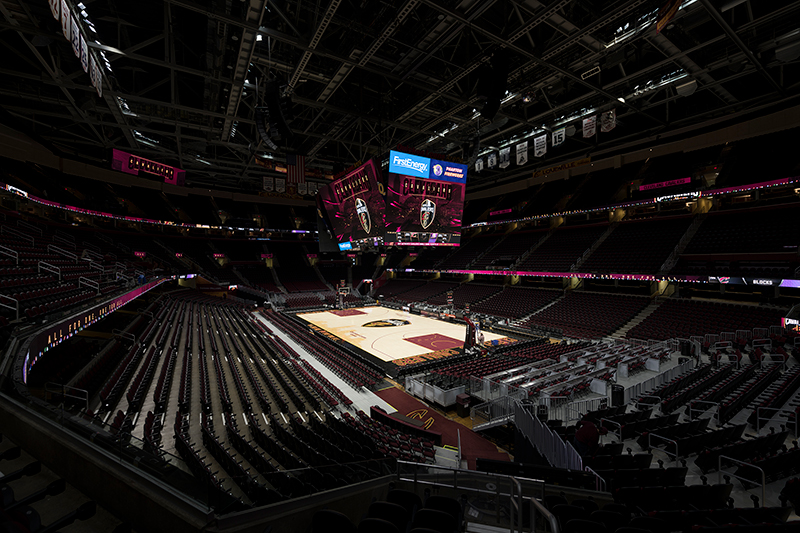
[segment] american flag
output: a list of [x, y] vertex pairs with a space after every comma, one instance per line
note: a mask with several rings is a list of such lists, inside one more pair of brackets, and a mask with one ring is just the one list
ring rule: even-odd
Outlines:
[[305, 183], [305, 177], [304, 156], [289, 154], [287, 157], [287, 183], [291, 184], [294, 183]]

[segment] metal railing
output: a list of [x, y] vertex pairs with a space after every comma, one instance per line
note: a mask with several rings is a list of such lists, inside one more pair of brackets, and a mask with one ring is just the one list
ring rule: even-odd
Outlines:
[[18, 252], [12, 249], [5, 246], [0, 245], [0, 255], [5, 255], [10, 257], [14, 259], [16, 265], [19, 265], [19, 256]]
[[[724, 474], [749, 483], [760, 484], [762, 496], [761, 499], [761, 505], [766, 507], [766, 493], [765, 489], [766, 485], [766, 477], [763, 469], [755, 465], [724, 455], [720, 455], [718, 458], [718, 483], [722, 484]], [[741, 466], [744, 466], [756, 469], [761, 472], [761, 483], [755, 480], [751, 480], [738, 475], [733, 472], [722, 470], [722, 465], [723, 459]]]
[[702, 404], [708, 406], [712, 406], [712, 408], [714, 411], [711, 418], [712, 420], [716, 419], [717, 426], [721, 426], [720, 413], [720, 406], [719, 402], [715, 402], [703, 400], [695, 400], [689, 402], [688, 413], [689, 419], [692, 420], [695, 418], [694, 413], [698, 413], [702, 414], [708, 411], [708, 407], [704, 409], [698, 409], [693, 407], [694, 404]]
[[58, 276], [58, 280], [61, 281], [62, 277], [61, 268], [51, 264], [44, 261], [38, 261], [37, 268], [39, 274], [43, 270], [56, 274]]
[[[542, 480], [538, 480], [435, 465], [420, 464], [397, 460], [397, 480], [413, 484], [413, 492], [420, 493], [426, 488], [453, 489], [461, 493], [471, 493], [494, 498], [498, 506], [504, 507], [486, 517], [496, 526], [513, 533], [521, 533], [525, 531], [534, 531], [537, 514], [541, 514], [549, 523], [553, 533], [559, 533], [559, 526], [556, 517], [546, 509], [536, 497], [524, 495], [535, 491], [543, 495], [545, 484]], [[530, 521], [526, 529], [524, 513], [526, 499], [529, 503]]]
[[51, 382], [47, 382], [45, 385], [46, 398], [48, 401], [52, 399], [53, 395], [59, 395], [63, 398], [70, 398], [82, 401], [84, 404], [84, 408], [87, 412], [89, 408], [89, 395], [87, 390], [78, 388], [63, 384], [59, 384]]
[[48, 244], [47, 249], [48, 252], [59, 254], [72, 260], [76, 263], [78, 263], [79, 259], [77, 255], [52, 244]]
[[583, 471], [583, 462], [581, 456], [570, 443], [566, 442], [533, 414], [529, 411], [518, 401], [515, 405], [515, 424], [520, 432], [534, 445], [539, 453], [546, 458], [552, 467]]
[[[765, 427], [760, 423], [763, 421], [770, 421], [778, 413], [782, 413], [786, 415], [794, 415], [796, 410], [790, 409], [775, 408], [765, 407], [757, 407], [756, 414], [757, 422], [755, 426], [757, 431]], [[798, 417], [794, 417], [794, 422], [787, 418], [786, 425], [789, 426], [794, 426], [794, 436], [800, 436], [800, 430]], [[768, 417], [762, 416], [762, 411], [769, 411], [774, 413]]]
[[674, 456], [675, 465], [678, 466], [679, 453], [678, 442], [672, 439], [667, 438], [651, 432], [646, 435], [648, 435], [647, 442], [647, 447], [652, 448], [651, 442], [651, 438], [655, 437], [664, 441], [670, 443], [674, 444], [675, 448], [675, 452], [674, 454], [665, 449], [661, 450], [669, 456]]

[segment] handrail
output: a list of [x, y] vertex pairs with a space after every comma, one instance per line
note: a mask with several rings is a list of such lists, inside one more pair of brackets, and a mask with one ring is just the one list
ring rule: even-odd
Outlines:
[[99, 254], [101, 251], [100, 247], [94, 244], [84, 240], [81, 244], [88, 249], [89, 249]]
[[606, 481], [594, 470], [588, 466], [584, 466], [584, 470], [593, 474], [596, 478], [596, 491], [606, 492]]
[[678, 442], [674, 440], [664, 437], [654, 433], [648, 433], [647, 444], [648, 448], [652, 448], [650, 440], [651, 440], [651, 437], [656, 437], [661, 439], [667, 442], [672, 442], [675, 446], [675, 453], [671, 454], [668, 450], [665, 449], [661, 450], [668, 455], [674, 455], [675, 459], [675, 465], [678, 466], [679, 451], [678, 446]]
[[617, 434], [618, 438], [619, 436], [619, 441], [622, 442], [623, 441], [621, 428], [622, 430], [622, 424], [613, 420], [605, 418], [601, 418], [600, 421], [602, 427], [603, 423], [604, 422], [608, 422], [617, 426], [619, 430]]
[[64, 238], [58, 235], [54, 235], [53, 237], [53, 241], [61, 243], [61, 244], [72, 248], [73, 249], [77, 248], [76, 247], [75, 243]]
[[[45, 385], [45, 393], [59, 393], [64, 397], [69, 397], [85, 401], [85, 408], [88, 412], [89, 406], [89, 396], [87, 390], [78, 388], [63, 384], [59, 384], [51, 382], [47, 382]], [[84, 395], [78, 395], [71, 392], [72, 391], [82, 392]]]
[[135, 343], [136, 341], [136, 336], [132, 334], [116, 328], [114, 328], [111, 333], [115, 336], [124, 338], [130, 340]]
[[37, 232], [40, 237], [43, 235], [43, 231], [39, 228], [23, 220], [18, 219], [17, 222], [17, 226], [20, 226], [35, 232]]
[[651, 404], [647, 403], [644, 404], [648, 406], [654, 407], [661, 404], [663, 402], [663, 398], [653, 395], [642, 395], [636, 399], [637, 404], [636, 407], [638, 410], [639, 406], [639, 401], [644, 398], [653, 398], [658, 400], [659, 401], [655, 404]]
[[[772, 417], [761, 417], [761, 410], [770, 411], [774, 411], [777, 415], [777, 413], [781, 412], [789, 414], [795, 414], [795, 411], [792, 409], [787, 409], [764, 407], [758, 407], [756, 411], [757, 422], [768, 421], [772, 419]], [[799, 422], [796, 416], [793, 423], [795, 430], [795, 436], [800, 436], [800, 428], [798, 424]], [[756, 430], [760, 430], [763, 426], [758, 423], [756, 425]], [[787, 425], [789, 425], [789, 421], [787, 419]]]
[[0, 233], [9, 233], [15, 236], [29, 241], [33, 245], [35, 245], [35, 241], [33, 237], [23, 232], [14, 229], [8, 226], [4, 225], [0, 227]]
[[78, 263], [79, 259], [77, 255], [73, 253], [63, 249], [51, 244], [48, 244], [47, 249], [48, 252], [53, 252], [62, 255], [71, 259], [76, 263]]
[[[510, 500], [512, 507], [516, 507], [517, 515], [517, 524], [520, 533], [523, 531], [523, 522], [522, 517], [523, 509], [522, 500], [523, 502], [522, 486], [518, 479], [512, 477], [510, 478], [511, 484], [511, 491]], [[510, 531], [514, 531], [513, 527], [514, 523], [513, 517], [510, 524]], [[517, 491], [516, 496], [514, 492], [515, 487]]]
[[543, 515], [548, 521], [550, 523], [551, 533], [559, 533], [559, 526], [557, 518], [548, 510], [534, 497], [530, 497], [527, 499], [531, 502], [530, 509], [530, 519], [531, 531], [535, 531], [536, 515], [537, 511]]
[[[699, 410], [691, 408], [693, 404], [705, 404], [713, 406], [716, 406], [716, 414], [711, 416], [713, 420], [716, 416], [717, 425], [720, 426], [721, 425], [720, 414], [720, 406], [719, 402], [715, 402], [703, 400], [694, 400], [689, 403], [689, 411], [688, 415], [690, 420], [694, 420], [693, 412]], [[705, 412], [706, 410], [701, 411]]]
[[91, 288], [96, 290], [99, 295], [100, 291], [100, 287], [99, 283], [89, 279], [82, 276], [80, 276], [78, 282], [79, 280], [79, 287], [83, 285], [85, 285]]
[[61, 268], [51, 264], [44, 261], [39, 261], [37, 265], [38, 268], [37, 271], [39, 274], [43, 268], [44, 270], [52, 273], [57, 274], [59, 282], [62, 278]]
[[[16, 312], [16, 319], [19, 319], [19, 301], [16, 299], [6, 295], [0, 293], [0, 307], [8, 308]], [[2, 302], [2, 299], [10, 300], [14, 302], [14, 306]]]
[[765, 491], [766, 483], [766, 477], [763, 469], [753, 464], [749, 463], [724, 455], [720, 455], [718, 458], [718, 483], [721, 485], [723, 473], [742, 481], [746, 481], [752, 483], [758, 483], [755, 481], [739, 476], [732, 472], [727, 472], [722, 470], [722, 460], [725, 459], [741, 466], [746, 466], [754, 468], [761, 472], [761, 489], [762, 494], [761, 505], [766, 507], [766, 489]]
[[12, 249], [2, 245], [0, 245], [0, 254], [5, 255], [12, 257], [15, 261], [15, 263], [18, 267], [19, 263], [19, 253]]

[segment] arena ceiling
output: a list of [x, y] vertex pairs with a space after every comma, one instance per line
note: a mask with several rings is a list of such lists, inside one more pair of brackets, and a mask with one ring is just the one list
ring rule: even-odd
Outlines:
[[[655, 23], [661, 0], [185, 0], [68, 0], [90, 39], [89, 48], [104, 63], [104, 94], [98, 96], [45, 0], [0, 0], [0, 108], [0, 120], [41, 140], [61, 154], [108, 166], [112, 147], [187, 169], [187, 184], [256, 191], [267, 171], [257, 161], [282, 161], [289, 152], [307, 155], [306, 166], [330, 173], [400, 145], [474, 160], [474, 155], [529, 139], [561, 125], [579, 125], [582, 117], [616, 108], [617, 126], [612, 132], [584, 140], [579, 132], [529, 164], [471, 174], [471, 188], [529, 175], [530, 171], [593, 153], [611, 153], [614, 148], [652, 136], [795, 104], [800, 88], [800, 1], [685, 0], [674, 19], [658, 34]], [[284, 108], [292, 136], [272, 134], [273, 147], [262, 141], [256, 126], [256, 108], [266, 106], [270, 83], [286, 97]], [[505, 61], [509, 74], [500, 109], [491, 121], [481, 116], [482, 100], [477, 95]]]

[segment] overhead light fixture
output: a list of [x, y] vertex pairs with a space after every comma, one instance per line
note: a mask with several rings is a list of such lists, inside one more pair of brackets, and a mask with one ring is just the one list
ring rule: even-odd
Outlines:
[[256, 39], [257, 42], [261, 42], [263, 40], [263, 36], [261, 34], [257, 34]]
[[626, 102], [625, 98], [621, 97], [620, 97], [616, 99], [618, 100], [618, 101], [624, 104]]

